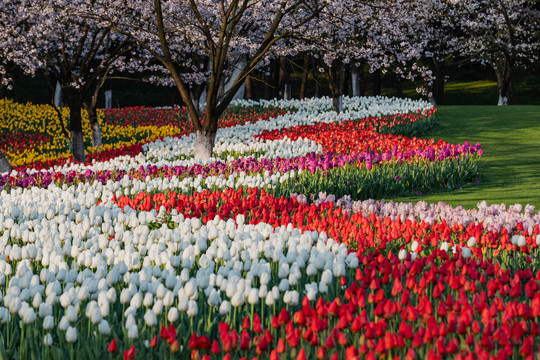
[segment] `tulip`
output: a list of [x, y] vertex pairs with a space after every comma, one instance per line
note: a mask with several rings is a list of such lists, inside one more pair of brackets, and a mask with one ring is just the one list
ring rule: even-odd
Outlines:
[[131, 348], [125, 351], [123, 356], [124, 360], [135, 360], [136, 350], [135, 346], [132, 346]]
[[73, 343], [77, 341], [77, 330], [74, 328], [70, 326], [69, 326], [66, 332], [66, 341], [69, 343]]
[[111, 353], [115, 353], [117, 350], [117, 343], [116, 339], [113, 339], [108, 346], [107, 351]]
[[99, 333], [106, 336], [110, 334], [110, 327], [108, 322], [106, 321], [108, 320], [103, 320], [99, 323], [98, 327]]
[[150, 309], [148, 309], [145, 314], [144, 317], [144, 319], [147, 325], [151, 327], [155, 326], [157, 324], [157, 320], [156, 316], [152, 310]]

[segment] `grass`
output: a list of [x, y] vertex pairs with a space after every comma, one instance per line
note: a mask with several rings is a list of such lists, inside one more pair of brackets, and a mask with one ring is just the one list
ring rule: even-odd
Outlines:
[[504, 203], [508, 206], [517, 203], [534, 205], [536, 209], [540, 209], [540, 106], [500, 106], [441, 106], [437, 114], [438, 126], [424, 137], [441, 139], [458, 144], [468, 140], [472, 143], [480, 142], [484, 151], [483, 156], [479, 163], [481, 176], [479, 185], [471, 184], [459, 190], [448, 191], [427, 195], [393, 198], [394, 201], [415, 202], [423, 200], [429, 203], [445, 202], [454, 206], [462, 206], [468, 209], [473, 208], [484, 199], [490, 204]]
[[[474, 81], [448, 81], [445, 85], [444, 100], [444, 104], [453, 105], [496, 105], [499, 97], [497, 83], [490, 80], [478, 80]], [[540, 98], [537, 93], [540, 93], [540, 84], [538, 77], [532, 76], [521, 76], [515, 86], [517, 98], [519, 104], [540, 105]], [[414, 87], [411, 84], [405, 83], [403, 92], [405, 96], [418, 99], [426, 97], [417, 93]], [[395, 90], [390, 88], [383, 89], [383, 94], [391, 96], [395, 96]]]

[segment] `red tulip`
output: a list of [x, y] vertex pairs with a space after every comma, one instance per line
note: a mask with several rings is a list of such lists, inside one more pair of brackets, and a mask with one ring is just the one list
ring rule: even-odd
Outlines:
[[277, 348], [276, 346], [276, 350], [280, 353], [284, 353], [285, 351], [285, 344], [282, 338], [279, 338]]
[[178, 340], [176, 338], [170, 345], [171, 352], [175, 353], [179, 351], [180, 351], [180, 344]]
[[214, 340], [214, 341], [211, 348], [211, 352], [214, 354], [218, 354], [222, 351], [221, 350], [219, 346], [219, 344], [217, 340]]
[[123, 357], [124, 360], [131, 360], [135, 359], [135, 346], [132, 346], [132, 347], [124, 352]]
[[117, 348], [117, 343], [116, 339], [113, 339], [110, 343], [107, 349], [108, 352], [113, 353], [117, 352], [118, 346]]

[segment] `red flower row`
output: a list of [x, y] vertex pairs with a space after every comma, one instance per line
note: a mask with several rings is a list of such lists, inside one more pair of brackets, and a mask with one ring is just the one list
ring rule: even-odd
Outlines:
[[425, 150], [430, 148], [437, 152], [443, 148], [448, 148], [450, 144], [440, 139], [436, 142], [432, 139], [428, 140], [416, 138], [417, 137], [410, 138], [400, 135], [378, 133], [372, 126], [364, 128], [370, 122], [363, 122], [347, 121], [342, 123], [318, 123], [314, 125], [298, 126], [270, 131], [265, 131], [261, 134], [255, 137], [259, 139], [270, 140], [277, 140], [287, 137], [292, 140], [297, 140], [300, 138], [308, 138], [322, 145], [323, 147], [323, 152], [332, 152], [340, 154], [362, 153], [369, 151], [374, 151], [379, 154], [389, 151], [408, 152], [412, 150]]
[[456, 243], [460, 247], [472, 237], [476, 239], [476, 247], [471, 248], [472, 254], [482, 258], [485, 249], [495, 249], [495, 255], [501, 250], [519, 250], [526, 254], [537, 248], [536, 235], [540, 234], [540, 227], [536, 225], [531, 233], [527, 230], [518, 232], [526, 238], [526, 245], [519, 247], [511, 243], [511, 234], [504, 227], [501, 232], [486, 231], [482, 223], [466, 226], [455, 224], [451, 227], [444, 221], [431, 225], [427, 222], [403, 221], [398, 217], [394, 222], [389, 217], [383, 218], [373, 213], [366, 217], [360, 212], [351, 215], [329, 202], [324, 202], [318, 205], [298, 202], [295, 197], [288, 199], [284, 197], [277, 198], [262, 189], [252, 188], [245, 190], [241, 188], [212, 192], [207, 190], [191, 195], [178, 194], [172, 191], [167, 193], [149, 194], [141, 192], [133, 198], [122, 196], [118, 199], [112, 198], [123, 208], [127, 205], [134, 209], [148, 211], [154, 209], [159, 210], [162, 205], [169, 211], [173, 209], [187, 217], [199, 217], [205, 222], [213, 219], [216, 215], [223, 219], [232, 218], [239, 214], [246, 216], [246, 220], [253, 225], [263, 221], [277, 227], [291, 223], [299, 229], [320, 232], [324, 231], [331, 237], [363, 252], [368, 249], [377, 247], [383, 249], [394, 240], [403, 239], [404, 245], [416, 240], [419, 244], [416, 252], [420, 253], [426, 248], [439, 246], [442, 241], [448, 242], [450, 247]]
[[33, 133], [18, 132], [8, 133], [0, 133], [0, 152], [6, 152], [8, 151], [13, 153], [17, 152], [21, 152], [30, 149], [38, 147], [38, 146], [51, 141], [53, 139], [48, 135]]

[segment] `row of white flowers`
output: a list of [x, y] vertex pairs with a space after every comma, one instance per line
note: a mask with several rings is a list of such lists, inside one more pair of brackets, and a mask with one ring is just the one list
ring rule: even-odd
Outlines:
[[[78, 187], [18, 190], [2, 195], [0, 221], [0, 286], [7, 291], [0, 295], [0, 322], [6, 322], [16, 313], [27, 325], [42, 317], [45, 331], [53, 325], [53, 307], [59, 304], [64, 310], [57, 324], [73, 338], [74, 324], [83, 313], [104, 333], [110, 332], [107, 320], [110, 307], [117, 299], [127, 306], [124, 316], [128, 336], [137, 337], [138, 331], [135, 316], [139, 310], [145, 311], [144, 319], [149, 327], [156, 324], [155, 316], [167, 311], [169, 321], [175, 321], [180, 313], [196, 316], [199, 296], [204, 296], [205, 302], [226, 314], [234, 307], [262, 302], [271, 305], [278, 300], [296, 305], [305, 292], [311, 300], [318, 294], [327, 292], [333, 278], [345, 275], [346, 268], [357, 268], [358, 262], [355, 253], [348, 254], [346, 246], [327, 238], [326, 233], [302, 232], [290, 225], [274, 229], [269, 224], [246, 225], [242, 215], [227, 221], [216, 218], [205, 225], [197, 218], [187, 219], [173, 211], [172, 220], [179, 225], [173, 230], [165, 225], [158, 229], [150, 229], [150, 223], [163, 220], [163, 211], [137, 212], [127, 206], [124, 212], [110, 200], [96, 205], [106, 192], [106, 186], [85, 184]], [[304, 273], [310, 279], [302, 289], [298, 285]]]
[[[343, 113], [338, 114], [330, 110], [328, 106], [332, 101], [328, 98], [314, 98], [302, 100], [261, 100], [257, 102], [249, 100], [238, 100], [232, 105], [239, 106], [274, 106], [280, 108], [297, 108], [295, 112], [273, 118], [239, 126], [218, 129], [214, 150], [214, 157], [205, 163], [220, 161], [222, 156], [228, 155], [227, 160], [233, 159], [228, 153], [233, 153], [237, 156], [244, 154], [258, 158], [286, 158], [296, 156], [303, 156], [309, 153], [322, 153], [322, 147], [314, 141], [307, 139], [300, 139], [293, 141], [286, 139], [273, 141], [255, 140], [254, 136], [266, 130], [270, 131], [300, 125], [311, 125], [322, 122], [326, 123], [377, 116], [384, 116], [430, 110], [431, 106], [429, 102], [417, 100], [379, 97], [357, 97], [344, 99], [345, 108]], [[54, 167], [53, 170], [65, 173], [71, 170], [82, 171], [89, 169], [93, 171], [118, 169], [128, 171], [141, 165], [153, 164], [159, 166], [190, 166], [196, 163], [193, 157], [193, 150], [195, 142], [195, 135], [191, 134], [180, 138], [167, 138], [150, 143], [143, 146], [143, 153], [132, 156], [122, 156], [103, 162], [95, 162], [87, 166], [79, 164], [69, 164]]]

